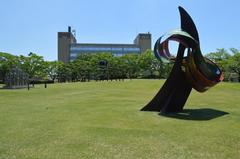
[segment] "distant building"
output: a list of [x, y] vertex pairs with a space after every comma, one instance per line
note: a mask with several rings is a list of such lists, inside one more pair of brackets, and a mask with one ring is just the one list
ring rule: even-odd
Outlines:
[[72, 34], [71, 27], [68, 27], [68, 32], [58, 32], [58, 61], [63, 61], [61, 62], [67, 63], [72, 60], [76, 59], [77, 56], [81, 54], [94, 53], [110, 53], [114, 55], [115, 56], [121, 56], [125, 54], [139, 54], [144, 52], [148, 49], [151, 49], [151, 34], [149, 33], [139, 33], [135, 39], [133, 44], [110, 44], [90, 43], [77, 43], [77, 41], [74, 35]]

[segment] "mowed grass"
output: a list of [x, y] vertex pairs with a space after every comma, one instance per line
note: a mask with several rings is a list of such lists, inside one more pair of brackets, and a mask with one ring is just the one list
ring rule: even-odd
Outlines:
[[97, 82], [56, 84], [50, 85], [45, 89], [43, 85], [39, 85], [29, 91], [27, 89], [9, 90], [0, 89], [0, 159], [83, 159], [87, 158], [110, 159], [186, 159], [190, 158], [197, 159], [240, 159], [240, 84], [225, 83], [221, 83], [205, 93], [192, 92], [184, 108], [188, 109], [190, 113], [168, 116], [163, 116], [156, 112], [145, 112], [139, 111], [143, 106], [149, 102], [163, 84], [164, 80], [127, 80], [123, 82]]

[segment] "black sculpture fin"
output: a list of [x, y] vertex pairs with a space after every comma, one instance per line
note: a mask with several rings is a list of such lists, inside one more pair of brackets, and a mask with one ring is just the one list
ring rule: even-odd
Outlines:
[[179, 9], [181, 21], [181, 29], [190, 34], [195, 40], [199, 42], [199, 37], [197, 29], [190, 15], [187, 13], [185, 9], [184, 9], [180, 6], [179, 5]]
[[[187, 81], [183, 71], [182, 71], [181, 67], [184, 54], [185, 48], [182, 44], [179, 44], [178, 52], [177, 55], [175, 63], [170, 74], [168, 78], [162, 87], [152, 100], [144, 107], [140, 110], [145, 111], [160, 111], [164, 113], [178, 112], [182, 110], [185, 104], [192, 89], [192, 88], [191, 84]], [[179, 7], [179, 10], [181, 18], [181, 29], [190, 34], [195, 40], [199, 41], [198, 34], [196, 27], [192, 19], [186, 11], [181, 7]]]

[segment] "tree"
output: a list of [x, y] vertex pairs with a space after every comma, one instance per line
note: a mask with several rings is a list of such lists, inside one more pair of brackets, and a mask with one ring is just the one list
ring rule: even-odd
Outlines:
[[58, 69], [60, 64], [61, 66], [61, 62], [55, 61], [45, 61], [44, 64], [46, 66], [42, 67], [45, 68], [45, 72], [50, 79], [54, 81], [57, 77], [58, 75]]
[[225, 77], [224, 80], [227, 80], [230, 74], [229, 70], [229, 66], [228, 65], [229, 61], [227, 60], [229, 60], [231, 56], [228, 52], [228, 51], [223, 48], [221, 49], [217, 49], [217, 51], [216, 52], [212, 52], [206, 55], [206, 57], [215, 62], [220, 68], [224, 74]]
[[112, 79], [117, 79], [115, 80], [119, 79], [118, 80], [126, 78], [127, 70], [127, 65], [122, 57], [114, 57], [110, 60], [109, 60], [108, 64], [110, 77]]
[[[111, 76], [113, 72], [112, 66], [112, 62], [114, 59], [113, 55], [109, 53], [101, 53], [99, 54], [92, 54], [93, 56], [91, 62], [93, 69], [93, 71], [94, 79], [99, 80], [103, 80], [108, 79], [113, 77]], [[104, 63], [106, 64], [103, 64]]]
[[42, 56], [38, 56], [37, 54], [30, 52], [28, 55], [28, 57], [26, 57], [22, 55], [20, 55], [20, 61], [21, 67], [25, 72], [29, 74], [29, 78], [37, 77], [38, 78], [42, 78], [46, 77], [45, 66], [47, 65], [44, 65], [44, 60]]
[[136, 78], [138, 75], [140, 71], [140, 67], [138, 63], [139, 55], [135, 54], [127, 54], [123, 56], [122, 57], [122, 58], [126, 65], [125, 68], [126, 66], [126, 73], [128, 78], [133, 79], [131, 78]]
[[228, 61], [228, 65], [230, 72], [238, 74], [238, 79], [239, 77], [238, 81], [240, 82], [240, 51], [234, 48], [232, 48], [230, 49], [233, 54], [234, 55], [230, 57]]
[[[155, 74], [154, 76], [154, 72], [159, 71], [158, 69], [160, 69], [160, 63], [159, 63], [155, 60], [156, 58], [154, 56], [152, 51], [150, 50], [148, 50], [142, 54], [141, 55], [139, 59], [139, 64], [143, 73], [144, 74], [147, 74], [147, 71], [150, 75], [147, 77], [154, 78]], [[143, 75], [145, 76], [147, 75], [145, 75]]]
[[78, 58], [78, 59], [71, 63], [70, 63], [72, 71], [72, 79], [77, 80], [81, 80], [79, 81], [85, 82], [87, 79], [89, 82], [90, 78], [90, 74], [91, 68], [90, 61], [86, 60], [85, 60]]
[[71, 81], [71, 78], [72, 70], [70, 66], [70, 64], [64, 64], [63, 62], [59, 62], [57, 68], [57, 76], [58, 82], [64, 82]]
[[6, 73], [14, 66], [19, 66], [20, 62], [19, 64], [19, 58], [16, 56], [12, 55], [8, 53], [6, 53], [0, 52], [0, 81], [4, 83]]

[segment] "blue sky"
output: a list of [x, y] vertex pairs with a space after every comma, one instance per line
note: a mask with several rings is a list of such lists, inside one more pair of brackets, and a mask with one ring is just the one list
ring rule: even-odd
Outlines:
[[240, 14], [239, 10], [240, 4], [239, 0], [155, 0], [0, 0], [0, 52], [8, 52], [17, 55], [26, 55], [30, 52], [34, 52], [42, 56], [47, 60], [57, 60], [57, 32], [62, 31], [67, 31], [67, 25], [72, 26], [76, 31], [77, 38], [78, 42], [113, 43], [132, 43], [137, 33], [142, 32], [152, 32], [153, 42], [154, 44], [157, 38], [166, 32], [180, 27], [179, 14], [177, 8], [180, 5], [187, 10], [194, 20], [199, 32], [202, 52], [206, 53], [217, 50], [215, 48], [224, 48], [228, 49], [232, 47], [240, 49]]

